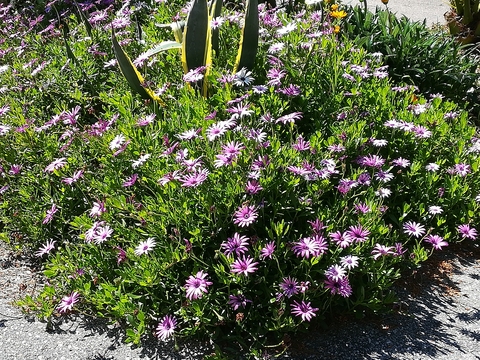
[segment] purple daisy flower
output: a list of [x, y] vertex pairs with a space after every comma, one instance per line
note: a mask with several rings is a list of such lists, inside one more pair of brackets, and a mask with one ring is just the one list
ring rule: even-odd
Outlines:
[[393, 255], [396, 253], [393, 251], [394, 247], [390, 246], [389, 247], [377, 243], [371, 253], [373, 256], [374, 260], [376, 260], [380, 257], [382, 256]]
[[370, 235], [370, 230], [364, 229], [360, 224], [358, 225], [349, 227], [349, 230], [346, 231], [346, 235], [354, 241], [358, 243], [359, 242], [365, 242], [368, 238], [369, 233]]
[[156, 243], [152, 237], [149, 237], [144, 241], [139, 244], [136, 248], [134, 252], [137, 256], [139, 256], [145, 254], [146, 254], [150, 251], [155, 247]]
[[268, 243], [267, 243], [264, 248], [261, 249], [260, 259], [270, 258], [271, 259], [276, 247], [275, 243], [273, 241]]
[[250, 195], [254, 195], [264, 189], [263, 188], [257, 180], [248, 180], [247, 185], [246, 183], [245, 189], [246, 193]]
[[105, 203], [100, 201], [98, 202], [93, 202], [93, 206], [89, 213], [89, 216], [92, 217], [96, 217], [100, 216], [104, 213], [106, 212]]
[[297, 257], [303, 257], [308, 259], [310, 256], [315, 257], [319, 256], [325, 253], [328, 248], [328, 245], [324, 238], [320, 235], [316, 235], [312, 237], [301, 238], [298, 242], [293, 243], [292, 250]]
[[368, 167], [380, 168], [385, 163], [385, 159], [377, 155], [369, 155], [365, 156], [362, 156], [358, 161], [359, 164], [363, 166]]
[[387, 171], [384, 171], [380, 170], [374, 175], [375, 179], [376, 179], [383, 183], [387, 183], [388, 182], [394, 178], [394, 175]]
[[188, 174], [179, 178], [179, 181], [183, 184], [180, 186], [185, 187], [196, 187], [203, 183], [207, 178], [209, 171], [206, 169], [202, 169], [194, 172], [190, 174]]
[[280, 282], [280, 287], [282, 290], [285, 296], [289, 298], [294, 295], [298, 293], [298, 281], [294, 278], [289, 277], [285, 277], [281, 283]]
[[68, 311], [71, 311], [73, 307], [79, 300], [80, 294], [76, 292], [72, 292], [71, 294], [62, 298], [61, 302], [57, 307], [57, 308], [60, 313], [64, 313]]
[[56, 170], [60, 169], [66, 165], [67, 163], [66, 158], [60, 158], [55, 160], [46, 167], [44, 171], [52, 173], [53, 172]]
[[305, 301], [301, 301], [301, 303], [294, 301], [291, 305], [292, 310], [290, 311], [296, 316], [302, 317], [302, 321], [310, 321], [312, 317], [316, 316], [315, 312], [317, 312], [319, 308], [314, 308], [312, 307], [310, 302], [306, 303]]
[[371, 211], [370, 207], [365, 203], [358, 203], [354, 205], [354, 207], [355, 213], [360, 214], [365, 214]]
[[470, 165], [461, 163], [459, 164], [457, 164], [454, 166], [454, 170], [456, 174], [461, 176], [464, 177], [469, 173], [471, 172], [471, 170]]
[[302, 112], [295, 112], [293, 113], [287, 114], [280, 117], [276, 119], [275, 123], [281, 123], [285, 124], [289, 123], [293, 123], [297, 120], [303, 119], [302, 118]]
[[170, 315], [166, 315], [160, 322], [157, 327], [156, 329], [156, 333], [157, 337], [164, 341], [171, 337], [174, 333], [174, 331], [177, 325], [177, 321], [175, 317]]
[[344, 248], [348, 247], [353, 241], [353, 239], [345, 232], [343, 233], [339, 231], [335, 231], [337, 232], [331, 233], [329, 235], [333, 242], [335, 242], [339, 247]]
[[258, 214], [255, 206], [251, 205], [246, 205], [239, 207], [237, 211], [234, 214], [234, 218], [233, 223], [241, 227], [246, 227], [250, 225], [255, 222], [258, 216]]
[[133, 186], [136, 182], [139, 176], [136, 173], [129, 177], [123, 182], [122, 186], [124, 187], [128, 187]]
[[229, 298], [228, 303], [235, 311], [238, 310], [239, 307], [241, 307], [245, 308], [247, 304], [248, 303], [252, 303], [252, 301], [247, 299], [246, 298], [243, 294], [238, 294], [240, 295], [229, 295]]
[[224, 250], [225, 255], [229, 256], [230, 255], [234, 253], [238, 256], [239, 256], [249, 250], [248, 249], [247, 247], [249, 243], [248, 242], [249, 239], [245, 236], [240, 236], [240, 234], [236, 233], [231, 238], [227, 238], [227, 242], [222, 242], [221, 246]]
[[474, 240], [477, 238], [478, 234], [476, 229], [472, 227], [471, 228], [469, 224], [462, 224], [457, 227], [457, 229], [463, 240], [464, 239], [466, 238]]
[[343, 297], [348, 297], [352, 294], [352, 290], [348, 277], [344, 277], [336, 281], [332, 279], [329, 279], [325, 280], [325, 287], [330, 290], [331, 294], [333, 295], [338, 294], [342, 296]]
[[448, 246], [448, 242], [444, 241], [445, 240], [441, 237], [437, 235], [433, 235], [431, 234], [427, 236], [426, 236], [424, 240], [426, 242], [432, 244], [433, 248], [436, 250], [441, 250], [443, 246]]
[[45, 254], [47, 254], [52, 250], [54, 249], [54, 245], [56, 241], [47, 241], [47, 243], [40, 248], [39, 249], [35, 254], [35, 256], [40, 257], [41, 257]]
[[428, 210], [429, 214], [434, 215], [440, 214], [444, 211], [443, 210], [440, 206], [429, 206]]
[[426, 165], [425, 168], [427, 171], [434, 172], [438, 171], [440, 167], [438, 164], [434, 163], [430, 163]]
[[325, 271], [325, 275], [327, 278], [328, 279], [332, 280], [337, 281], [341, 279], [346, 276], [346, 272], [344, 268], [342, 266], [336, 265], [332, 265]]
[[424, 226], [418, 223], [411, 221], [407, 222], [403, 225], [404, 232], [409, 235], [413, 236], [417, 238], [421, 237], [426, 231]]
[[42, 223], [42, 224], [46, 224], [50, 222], [53, 218], [53, 216], [58, 210], [57, 206], [54, 203], [50, 209], [46, 211], [46, 215], [43, 220]]
[[108, 224], [104, 226], [100, 226], [95, 228], [94, 233], [92, 240], [97, 244], [100, 244], [104, 242], [109, 238], [110, 238], [114, 230], [110, 228]]
[[305, 151], [310, 149], [310, 142], [304, 140], [303, 136], [300, 135], [292, 146], [292, 148], [298, 151]]
[[404, 168], [408, 167], [412, 163], [407, 159], [405, 159], [401, 157], [393, 160], [392, 159], [392, 164], [396, 166], [398, 166]]
[[359, 257], [352, 255], [347, 255], [341, 258], [340, 257], [340, 262], [343, 267], [349, 270], [350, 270], [357, 267], [359, 262]]
[[257, 269], [259, 269], [254, 266], [259, 264], [256, 262], [252, 262], [255, 260], [249, 256], [238, 259], [232, 263], [231, 268], [231, 272], [237, 274], [242, 274], [247, 277], [249, 273], [254, 273]]
[[194, 276], [190, 275], [185, 284], [186, 294], [187, 298], [191, 300], [195, 300], [201, 298], [203, 294], [208, 292], [207, 287], [213, 284], [212, 282], [205, 280], [208, 274], [203, 272], [203, 269]]

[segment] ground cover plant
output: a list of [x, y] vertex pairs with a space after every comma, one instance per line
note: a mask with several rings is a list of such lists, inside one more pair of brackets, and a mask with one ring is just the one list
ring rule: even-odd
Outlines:
[[375, 12], [366, 11], [363, 7], [356, 5], [348, 9], [345, 34], [359, 45], [370, 52], [378, 52], [382, 54], [384, 63], [388, 66], [389, 76], [396, 82], [402, 81], [417, 86], [422, 94], [433, 94], [440, 93], [449, 99], [468, 108], [473, 116], [479, 119], [480, 111], [478, 105], [480, 101], [479, 89], [478, 49], [473, 46], [463, 44], [454, 37], [445, 36], [445, 29], [440, 28], [432, 29], [428, 28], [425, 23], [411, 21], [405, 17], [397, 18], [390, 12], [386, 6], [378, 7]]
[[[152, 333], [161, 341], [207, 335], [218, 343], [226, 338], [240, 345], [245, 353], [259, 356], [263, 345], [281, 343], [282, 333], [305, 329], [331, 312], [349, 312], [358, 315], [379, 311], [396, 299], [390, 288], [403, 269], [414, 267], [451, 242], [476, 241], [480, 185], [478, 175], [480, 140], [465, 111], [439, 94], [421, 95], [414, 86], [392, 82], [379, 53], [369, 53], [344, 36], [345, 12], [339, 4], [325, 4], [323, 10], [305, 9], [293, 14], [259, 5], [259, 45], [254, 67], [233, 72], [241, 37], [243, 9], [223, 9], [221, 15], [212, 19], [210, 26], [219, 29], [219, 49], [207, 71], [203, 66], [184, 73], [178, 48], [149, 55], [158, 44], [176, 39], [168, 24], [187, 18], [187, 4], [161, 1], [116, 4], [108, 1], [76, 3], [53, 1], [41, 16], [1, 6], [0, 79], [0, 164], [0, 239], [36, 255], [48, 280], [40, 295], [23, 299], [18, 304], [31, 313], [52, 323], [56, 318], [80, 313], [109, 318], [124, 325], [127, 341], [136, 343]], [[115, 61], [115, 40], [142, 75], [142, 86], [155, 92], [143, 99], [131, 88]], [[207, 76], [208, 92], [194, 86]]]

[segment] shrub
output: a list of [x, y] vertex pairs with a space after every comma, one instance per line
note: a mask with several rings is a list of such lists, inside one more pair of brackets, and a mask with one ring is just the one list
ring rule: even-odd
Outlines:
[[[239, 32], [238, 13], [227, 13], [219, 35], [227, 51], [208, 75], [213, 95], [206, 99], [184, 81], [177, 53], [162, 53], [146, 64], [146, 81], [166, 105], [162, 106], [134, 97], [119, 70], [110, 66], [114, 57], [108, 24], [127, 23], [132, 11], [104, 13], [109, 17], [92, 23], [93, 38], [86, 38], [86, 26], [74, 16], [67, 18], [72, 38], [69, 43], [76, 62], [70, 61], [60, 32], [54, 28], [47, 31], [5, 11], [1, 12], [3, 33], [18, 32], [21, 37], [8, 37], [0, 46], [2, 57], [2, 103], [0, 110], [1, 186], [1, 237], [10, 243], [36, 253], [49, 280], [38, 297], [27, 297], [17, 304], [47, 320], [80, 312], [109, 318], [124, 324], [128, 342], [138, 343], [144, 334], [153, 332], [163, 341], [175, 336], [209, 335], [215, 342], [228, 338], [255, 355], [262, 344], [280, 339], [283, 333], [308, 328], [309, 322], [335, 311], [349, 311], [361, 316], [367, 311], [380, 311], [395, 299], [390, 287], [403, 268], [414, 267], [450, 242], [477, 239], [479, 142], [465, 112], [439, 95], [426, 99], [412, 87], [392, 83], [380, 58], [337, 34], [342, 24], [342, 9], [336, 9], [322, 21], [321, 12], [303, 12], [292, 17], [260, 8], [261, 42], [254, 72], [229, 74]], [[133, 40], [133, 23], [117, 36], [129, 54], [140, 54], [172, 35], [154, 25], [169, 22], [172, 9], [159, 3], [143, 26], [144, 43]]]
[[464, 46], [453, 38], [440, 31], [427, 28], [425, 23], [413, 22], [405, 17], [398, 18], [387, 10], [377, 9], [375, 13], [364, 10], [358, 6], [350, 8], [345, 34], [358, 45], [373, 53], [378, 52], [382, 54], [390, 76], [396, 82], [402, 81], [417, 86], [422, 93], [431, 94], [440, 93], [450, 100], [476, 108], [472, 112], [475, 116], [479, 116], [478, 101], [478, 56], [472, 47]]

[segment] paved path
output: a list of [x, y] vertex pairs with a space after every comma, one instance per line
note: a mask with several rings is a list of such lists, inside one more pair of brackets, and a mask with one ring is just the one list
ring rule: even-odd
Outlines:
[[[415, 21], [421, 21], [425, 20], [429, 26], [437, 23], [445, 24], [444, 15], [450, 9], [449, 0], [389, 0], [388, 7], [392, 12], [398, 15], [403, 15]], [[367, 5], [370, 10], [374, 11], [376, 7], [385, 8], [385, 5], [382, 4], [381, 0], [367, 0]], [[341, 3], [354, 5], [360, 3], [360, 0], [345, 0]]]

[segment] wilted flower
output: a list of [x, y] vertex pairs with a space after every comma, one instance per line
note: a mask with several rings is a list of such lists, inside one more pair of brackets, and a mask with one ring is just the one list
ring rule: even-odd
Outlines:
[[35, 254], [35, 256], [40, 257], [41, 257], [45, 254], [47, 254], [52, 250], [54, 249], [54, 245], [56, 241], [55, 241], [49, 240], [51, 241], [47, 241], [47, 243], [40, 248], [39, 249]]
[[246, 297], [242, 294], [238, 294], [240, 295], [229, 295], [229, 298], [228, 303], [233, 309], [234, 310], [238, 310], [239, 307], [241, 307], [245, 308], [247, 304], [247, 303], [251, 303], [253, 301], [246, 299]]

